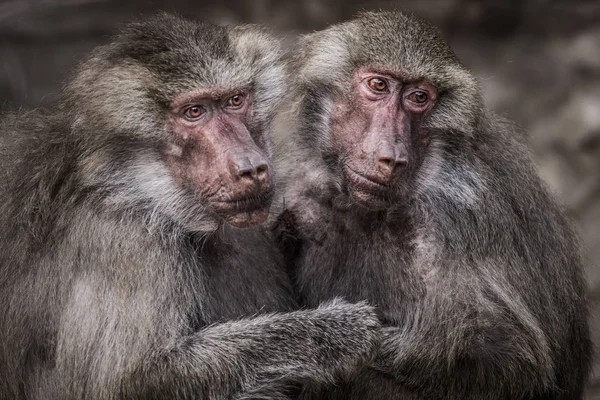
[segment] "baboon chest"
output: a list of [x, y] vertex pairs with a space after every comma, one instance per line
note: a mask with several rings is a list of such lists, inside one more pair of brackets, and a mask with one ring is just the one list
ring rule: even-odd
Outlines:
[[391, 224], [382, 216], [356, 218], [348, 213], [340, 213], [330, 210], [328, 217], [309, 225], [300, 223], [301, 249], [296, 267], [295, 276], [302, 301], [309, 306], [317, 306], [320, 302], [336, 297], [341, 297], [349, 301], [367, 300], [381, 311], [385, 319], [397, 320], [402, 309], [424, 293], [424, 285], [421, 277], [412, 266], [414, 250], [411, 244], [412, 230], [407, 226]]
[[203, 264], [201, 276], [205, 292], [204, 305], [204, 319], [209, 323], [252, 316], [259, 312], [289, 311], [296, 306], [292, 292], [291, 285], [283, 267], [283, 262], [279, 254], [265, 238], [256, 232], [244, 232], [240, 230], [229, 232], [229, 240], [206, 244], [202, 249], [199, 256]]

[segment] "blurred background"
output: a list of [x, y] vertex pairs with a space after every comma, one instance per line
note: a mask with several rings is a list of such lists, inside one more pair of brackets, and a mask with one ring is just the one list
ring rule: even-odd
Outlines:
[[[393, 9], [412, 11], [440, 27], [452, 48], [481, 81], [485, 89], [487, 103], [490, 108], [514, 120], [526, 131], [542, 176], [562, 202], [579, 229], [585, 249], [592, 300], [596, 343], [600, 344], [600, 35], [600, 1], [495, 0], [398, 1], [330, 0], [223, 0], [219, 1], [163, 0], [0, 0], [0, 110], [48, 105], [52, 103], [62, 82], [79, 59], [97, 45], [107, 43], [120, 26], [134, 18], [150, 15], [158, 10], [175, 11], [185, 16], [227, 24], [245, 22], [260, 23], [270, 26], [291, 45], [298, 34], [309, 32], [349, 18], [360, 10]], [[588, 389], [588, 399], [600, 399], [600, 362]]]

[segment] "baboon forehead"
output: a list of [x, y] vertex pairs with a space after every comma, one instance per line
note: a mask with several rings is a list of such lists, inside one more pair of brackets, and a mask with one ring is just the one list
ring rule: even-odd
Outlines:
[[[129, 25], [118, 38], [117, 45], [118, 60], [133, 60], [149, 70], [161, 85], [156, 90], [168, 96], [194, 88], [221, 86], [248, 86], [260, 60], [260, 54], [251, 54], [252, 48], [240, 52], [237, 42], [240, 35], [234, 34], [236, 28], [220, 26], [209, 23], [200, 23], [167, 14], [161, 14], [146, 21]], [[277, 51], [276, 45], [273, 51]]]
[[[96, 49], [88, 59], [79, 65], [73, 78], [64, 90], [60, 100], [70, 109], [77, 110], [78, 120], [105, 121], [109, 125], [115, 125], [116, 117], [109, 121], [106, 116], [127, 116], [126, 121], [119, 120], [120, 129], [131, 122], [130, 131], [139, 130], [139, 120], [149, 120], [148, 110], [167, 110], [175, 97], [188, 93], [209, 89], [216, 93], [252, 90], [255, 104], [267, 104], [254, 114], [256, 120], [267, 118], [272, 110], [277, 98], [281, 97], [285, 80], [278, 41], [260, 28], [253, 26], [243, 26], [225, 27], [191, 21], [168, 14], [160, 14], [153, 18], [128, 25], [111, 44]], [[150, 113], [158, 118], [158, 113]]]
[[127, 25], [116, 38], [116, 57], [128, 57], [147, 64], [166, 64], [166, 53], [171, 57], [180, 58], [190, 58], [195, 54], [203, 54], [207, 57], [215, 57], [228, 53], [227, 28], [209, 23], [200, 23], [166, 13], [161, 13], [156, 16]]
[[303, 42], [304, 60], [299, 61], [303, 67], [303, 78], [310, 80], [323, 76], [331, 76], [343, 86], [347, 86], [347, 80], [351, 71], [359, 68], [370, 67], [388, 72], [395, 72], [408, 79], [426, 79], [442, 88], [456, 75], [456, 71], [467, 72], [434, 27], [415, 17], [397, 12], [369, 12], [361, 14], [354, 20], [334, 26], [322, 32], [307, 36]]
[[402, 72], [410, 78], [426, 78], [430, 76], [440, 76], [444, 69], [451, 65], [459, 66], [459, 61], [439, 33], [437, 29], [426, 22], [414, 16], [397, 12], [371, 12], [360, 15], [356, 22], [359, 34], [357, 37], [360, 43], [355, 48], [354, 63], [358, 65], [368, 64]]

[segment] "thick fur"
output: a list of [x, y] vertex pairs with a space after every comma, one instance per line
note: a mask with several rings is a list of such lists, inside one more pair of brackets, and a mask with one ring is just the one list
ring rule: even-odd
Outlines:
[[[353, 379], [335, 386], [305, 387], [303, 399], [453, 399], [457, 400], [532, 399], [580, 399], [589, 369], [591, 349], [585, 284], [577, 241], [570, 224], [543, 185], [517, 132], [508, 124], [484, 109], [478, 84], [431, 27], [416, 18], [399, 13], [364, 13], [357, 19], [302, 38], [293, 67], [296, 82], [288, 108], [278, 120], [276, 153], [287, 180], [281, 201], [285, 209], [275, 225], [275, 234], [287, 253], [292, 275], [304, 305], [314, 306], [327, 299], [342, 297], [350, 301], [367, 300], [376, 306], [387, 327], [377, 360]], [[438, 88], [439, 101], [422, 125], [432, 139], [420, 165], [406, 185], [404, 198], [385, 211], [370, 211], [355, 204], [347, 193], [341, 170], [342, 159], [323, 158], [331, 140], [331, 109], [335, 101], [343, 101], [350, 91], [353, 70], [366, 66], [401, 71], [405, 76], [428, 80]]]
[[291, 382], [330, 382], [370, 357], [378, 335], [378, 323], [370, 306], [335, 301], [313, 310], [291, 311], [297, 306], [279, 254], [259, 228], [237, 229], [218, 221], [194, 195], [192, 188], [178, 186], [161, 153], [162, 141], [170, 133], [165, 114], [169, 100], [180, 92], [221, 85], [251, 85], [255, 107], [250, 132], [267, 131], [285, 84], [277, 42], [256, 26], [228, 28], [199, 24], [166, 14], [127, 27], [112, 44], [98, 49], [80, 68], [65, 89], [60, 103], [55, 109], [6, 115], [0, 122], [0, 308], [0, 399], [52, 399], [187, 398], [210, 399], [251, 398], [284, 399]]

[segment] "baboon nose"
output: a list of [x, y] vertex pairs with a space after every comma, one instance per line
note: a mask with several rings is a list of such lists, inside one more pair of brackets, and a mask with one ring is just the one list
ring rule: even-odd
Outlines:
[[378, 172], [384, 179], [389, 180], [393, 177], [395, 171], [406, 166], [407, 162], [407, 158], [405, 154], [400, 154], [396, 155], [390, 152], [388, 153], [384, 152], [376, 155], [375, 162], [376, 167]]
[[269, 168], [267, 160], [261, 155], [253, 152], [251, 153], [239, 154], [235, 155], [230, 158], [230, 170], [233, 177], [246, 187], [255, 186], [260, 186], [268, 183], [269, 179]]

